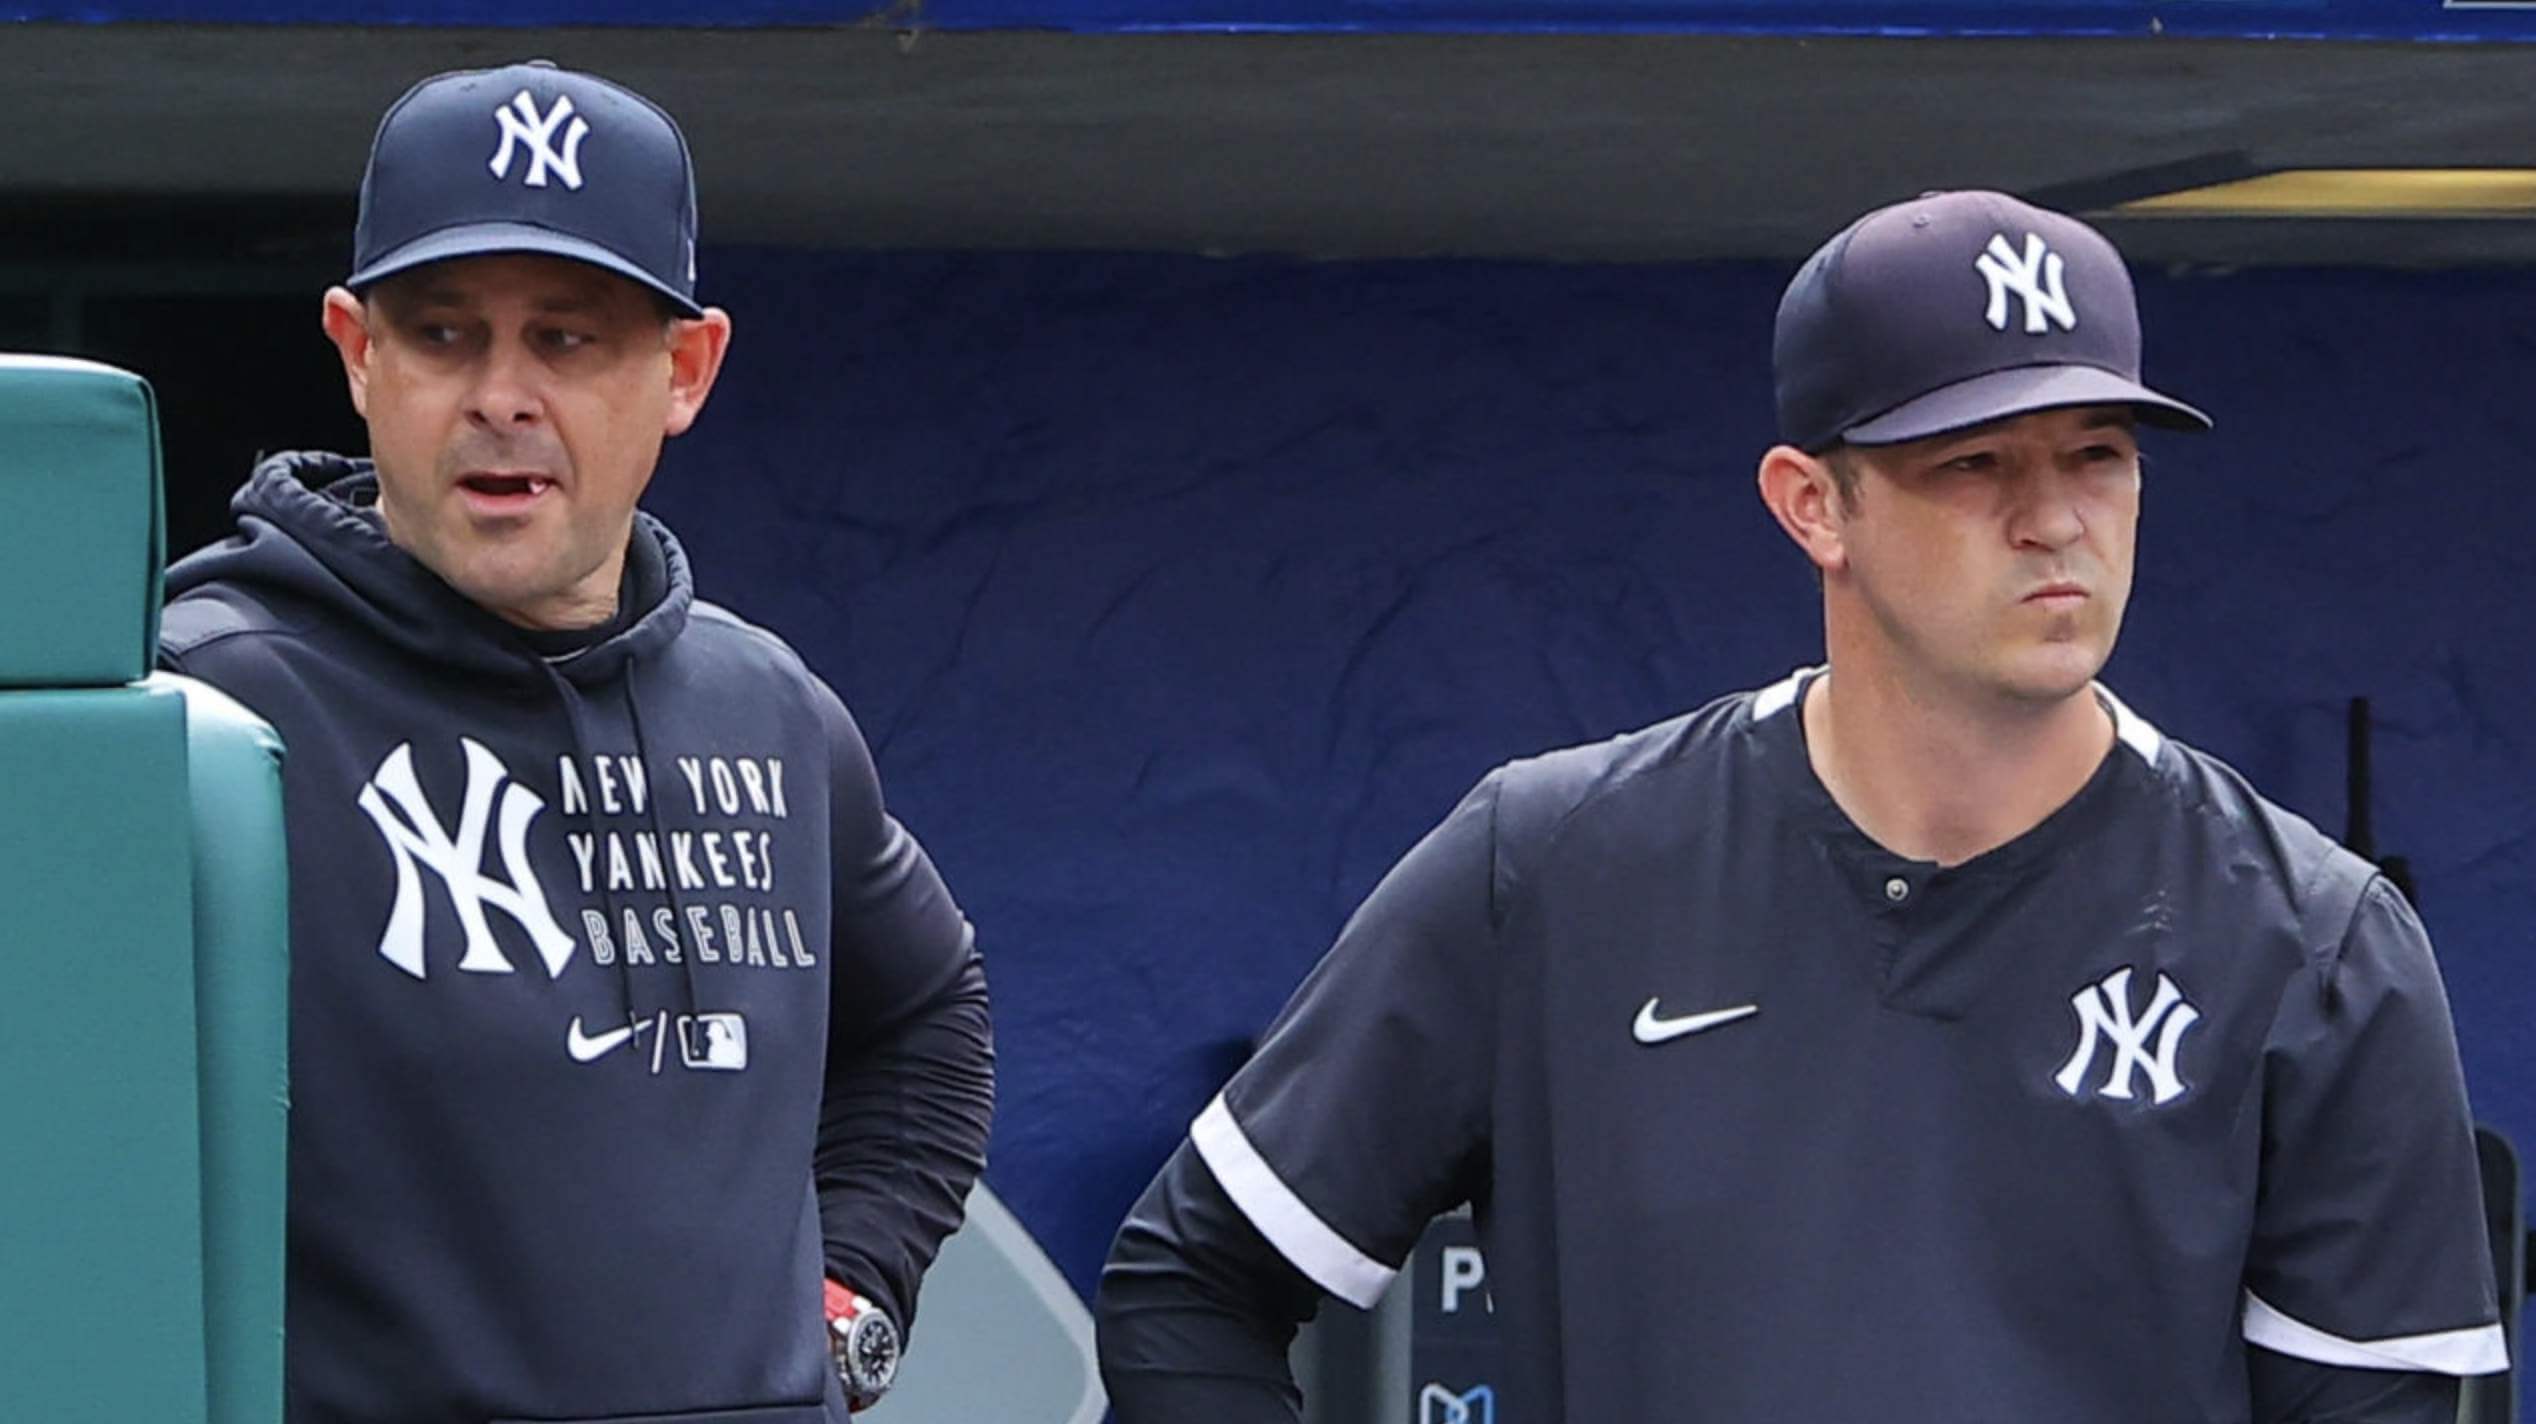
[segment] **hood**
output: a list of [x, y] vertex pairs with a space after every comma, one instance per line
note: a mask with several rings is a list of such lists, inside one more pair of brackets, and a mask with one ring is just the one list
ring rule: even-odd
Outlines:
[[553, 673], [585, 688], [618, 677], [629, 662], [661, 648], [683, 631], [694, 596], [691, 572], [683, 550], [662, 523], [637, 510], [628, 561], [630, 605], [619, 629], [581, 652], [552, 660], [542, 657], [523, 631], [478, 606], [389, 539], [376, 509], [377, 478], [371, 462], [327, 453], [291, 452], [265, 458], [231, 501], [240, 532], [177, 562], [167, 575], [170, 600], [213, 580], [261, 588], [324, 606], [420, 661], [505, 682], [545, 683]]

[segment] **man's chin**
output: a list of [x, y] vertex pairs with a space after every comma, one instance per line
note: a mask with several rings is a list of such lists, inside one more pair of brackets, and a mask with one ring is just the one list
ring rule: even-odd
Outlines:
[[2062, 644], [2031, 651], [2000, 670], [1999, 684], [2003, 692], [2012, 699], [2041, 708], [2059, 704], [2086, 693], [2107, 659], [2099, 649], [2071, 644]]
[[565, 601], [570, 590], [569, 584], [546, 572], [476, 564], [437, 571], [445, 582], [468, 600], [512, 622], [536, 627], [538, 612]]

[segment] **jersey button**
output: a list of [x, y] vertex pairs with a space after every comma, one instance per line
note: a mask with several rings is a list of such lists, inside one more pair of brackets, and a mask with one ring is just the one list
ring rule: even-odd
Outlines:
[[1899, 875], [1887, 879], [1884, 883], [1884, 894], [1890, 903], [1899, 904], [1907, 900], [1911, 892], [1911, 887], [1908, 881]]

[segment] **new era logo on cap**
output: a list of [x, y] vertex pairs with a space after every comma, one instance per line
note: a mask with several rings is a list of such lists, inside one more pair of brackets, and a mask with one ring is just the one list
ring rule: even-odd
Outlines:
[[2113, 246], [2085, 223], [1996, 192], [1936, 193], [1871, 212], [1831, 239], [1807, 261], [1782, 296], [1773, 342], [1781, 438], [1815, 453], [1842, 443], [1877, 445], [1919, 439], [2042, 409], [2099, 404], [2129, 405], [2148, 423], [2198, 431], [2210, 423], [2199, 411], [2141, 384], [2139, 318], [2128, 272]]
[[650, 288], [688, 315], [701, 314], [695, 296], [696, 193], [687, 145], [674, 120], [650, 101], [605, 79], [534, 61], [494, 70], [445, 73], [419, 83], [389, 109], [377, 133], [363, 181], [350, 287], [356, 289], [430, 262], [497, 253], [541, 253], [593, 263]]

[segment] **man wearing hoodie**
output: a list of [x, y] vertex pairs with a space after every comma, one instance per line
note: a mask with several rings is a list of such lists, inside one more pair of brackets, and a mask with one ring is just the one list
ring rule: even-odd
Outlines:
[[325, 295], [322, 319], [370, 432], [371, 460], [308, 453], [268, 459], [234, 500], [240, 533], [172, 570], [162, 659], [237, 696], [282, 732], [292, 872], [292, 1064], [287, 1369], [291, 1424], [610, 1420], [614, 1424], [817, 1424], [878, 1396], [928, 1265], [981, 1167], [993, 1095], [985, 981], [969, 927], [922, 849], [885, 810], [867, 747], [838, 697], [780, 640], [697, 598], [682, 546], [637, 506], [666, 438], [688, 429], [713, 389], [732, 323], [694, 299], [695, 193], [683, 135], [656, 105], [608, 81], [538, 63], [427, 79], [386, 113], [364, 178], [352, 276]]

